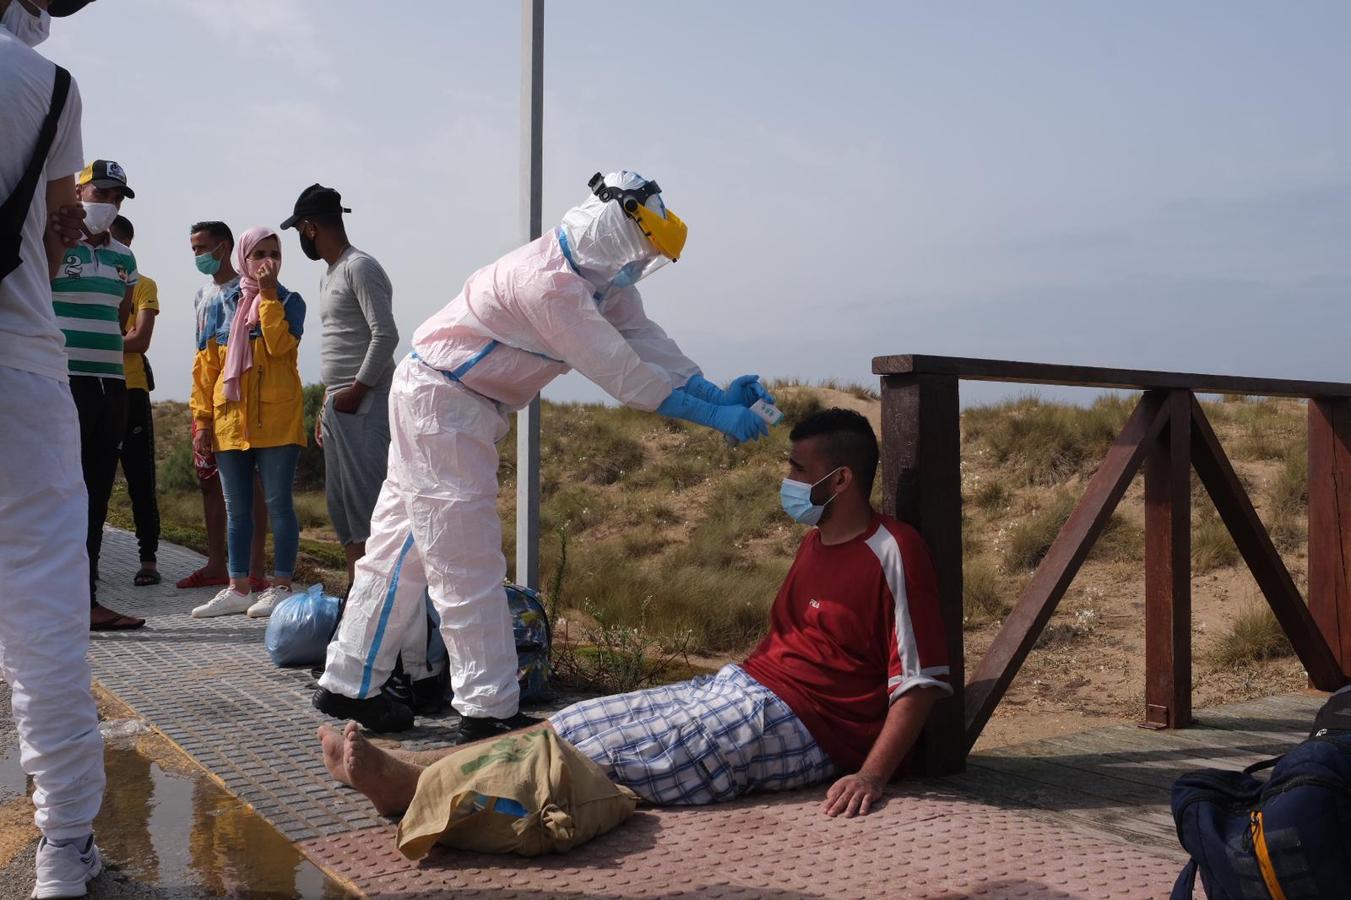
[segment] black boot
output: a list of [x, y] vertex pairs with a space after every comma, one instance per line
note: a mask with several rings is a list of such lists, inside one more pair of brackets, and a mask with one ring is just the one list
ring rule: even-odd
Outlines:
[[503, 719], [487, 717], [462, 716], [458, 733], [453, 743], [463, 744], [498, 736], [519, 730], [542, 724], [545, 720], [518, 713], [510, 717]]
[[312, 703], [315, 708], [335, 718], [355, 720], [368, 730], [375, 732], [399, 732], [412, 728], [415, 716], [410, 708], [393, 700], [383, 693], [364, 699], [350, 698], [318, 687], [312, 698]]
[[417, 715], [436, 715], [442, 712], [445, 706], [449, 687], [448, 671], [412, 682], [410, 688], [412, 700], [412, 707]]

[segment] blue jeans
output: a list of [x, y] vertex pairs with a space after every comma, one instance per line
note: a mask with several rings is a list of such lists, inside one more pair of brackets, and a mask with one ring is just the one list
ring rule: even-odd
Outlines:
[[274, 540], [274, 576], [289, 579], [293, 573], [299, 545], [299, 525], [293, 504], [293, 485], [301, 446], [291, 444], [275, 447], [219, 451], [215, 454], [227, 511], [228, 572], [231, 578], [247, 578], [253, 530], [252, 506], [255, 469], [261, 481]]

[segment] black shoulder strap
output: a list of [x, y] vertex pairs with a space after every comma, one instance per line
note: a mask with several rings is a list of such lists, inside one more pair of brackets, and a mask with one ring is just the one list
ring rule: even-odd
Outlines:
[[[50, 150], [55, 138], [59, 120], [67, 100], [71, 82], [71, 74], [58, 64], [55, 72], [50, 109], [44, 122], [32, 157], [24, 174], [9, 197], [0, 208], [0, 238], [4, 241], [3, 252], [0, 256], [0, 280], [20, 265], [19, 251], [23, 226], [28, 213]], [[13, 248], [12, 259], [9, 251]]]
[[1170, 900], [1192, 900], [1195, 887], [1195, 881], [1199, 863], [1194, 859], [1190, 859], [1177, 878], [1170, 896]]
[[1244, 769], [1242, 773], [1250, 775], [1256, 772], [1273, 767], [1284, 757], [1284, 754], [1254, 763]]

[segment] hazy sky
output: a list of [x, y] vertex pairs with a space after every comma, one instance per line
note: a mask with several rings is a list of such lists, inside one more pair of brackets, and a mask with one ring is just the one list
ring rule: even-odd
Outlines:
[[[648, 310], [718, 382], [740, 373], [869, 382], [872, 355], [917, 352], [1351, 381], [1345, 356], [1351, 276], [1350, 4], [1335, 2], [728, 3], [549, 2], [545, 5], [545, 225], [584, 198], [591, 173], [628, 167], [660, 181], [666, 201], [691, 227], [685, 257], [642, 284]], [[99, 0], [75, 18], [57, 21], [43, 52], [73, 70], [83, 90], [85, 153], [122, 162], [138, 195], [122, 209], [136, 223], [139, 266], [160, 282], [162, 309], [151, 350], [160, 398], [186, 398], [192, 349], [191, 293], [200, 282], [186, 240], [191, 221], [221, 217], [236, 230], [283, 220], [300, 190], [315, 180], [338, 188], [351, 208], [349, 236], [389, 270], [403, 345], [415, 327], [457, 292], [468, 274], [523, 241], [519, 212], [520, 4], [509, 0], [380, 2], [315, 0]], [[317, 380], [320, 337], [316, 289], [323, 265], [306, 260], [289, 231], [281, 280], [311, 301], [301, 361], [305, 380]], [[554, 399], [598, 399], [601, 393], [573, 374], [548, 389]]]

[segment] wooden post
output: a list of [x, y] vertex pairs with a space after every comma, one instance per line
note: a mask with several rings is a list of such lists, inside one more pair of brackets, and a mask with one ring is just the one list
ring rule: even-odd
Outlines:
[[1344, 674], [1351, 677], [1351, 400], [1314, 399], [1309, 401], [1308, 498], [1308, 569], [1309, 609]]
[[955, 377], [922, 375], [886, 376], [882, 381], [882, 428], [881, 443], [884, 511], [914, 526], [925, 539], [936, 565], [940, 608], [948, 644], [953, 695], [936, 703], [914, 754], [917, 771], [931, 776], [963, 772], [965, 767], [963, 613], [960, 458], [960, 419], [958, 381]]
[[1190, 556], [1191, 458], [1190, 448], [1191, 392], [1180, 390], [1169, 392], [1166, 404], [1169, 423], [1154, 440], [1145, 463], [1145, 603], [1146, 665], [1145, 728], [1182, 728], [1191, 723], [1191, 560]]

